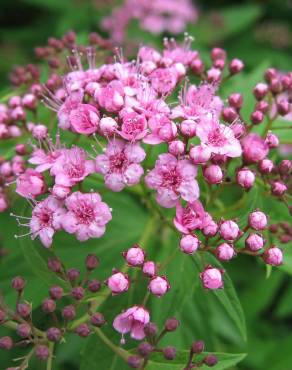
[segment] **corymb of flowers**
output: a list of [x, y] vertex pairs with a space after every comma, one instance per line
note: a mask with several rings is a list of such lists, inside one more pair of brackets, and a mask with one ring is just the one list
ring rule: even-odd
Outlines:
[[[178, 258], [189, 260], [194, 272], [192, 281], [185, 282], [191, 291], [192, 285], [201, 285], [203, 294], [215, 294], [225, 290], [227, 275], [222, 265], [243, 254], [259, 259], [259, 265], [276, 266], [283, 264], [283, 250], [278, 246], [291, 241], [292, 233], [288, 222], [291, 212], [289, 189], [291, 160], [274, 161], [282, 141], [273, 131], [280, 115], [284, 121], [291, 119], [292, 74], [270, 68], [251, 91], [230, 91], [230, 79], [239, 79], [245, 63], [238, 59], [229, 60], [223, 48], [212, 48], [210, 60], [204, 62], [198, 51], [193, 49], [192, 37], [186, 35], [182, 44], [165, 38], [161, 51], [146, 45], [140, 47], [134, 60], [127, 60], [118, 49], [116, 53], [107, 41], [95, 34], [90, 35], [90, 46], [77, 45], [74, 32], [69, 32], [61, 40], [50, 38], [48, 46], [36, 49], [37, 57], [48, 62], [49, 73], [43, 74], [41, 67], [32, 64], [14, 69], [10, 77], [15, 90], [0, 106], [0, 142], [12, 143], [6, 157], [1, 157], [0, 172], [1, 180], [0, 205], [1, 213], [8, 209], [19, 225], [15, 238], [25, 246], [27, 240], [37, 253], [44, 246], [47, 266], [43, 267], [52, 277], [48, 295], [40, 306], [45, 317], [39, 325], [34, 324], [32, 316], [33, 304], [25, 294], [26, 281], [19, 275], [11, 281], [17, 297], [15, 309], [0, 299], [0, 324], [15, 331], [16, 335], [0, 337], [0, 349], [7, 350], [23, 345], [29, 353], [19, 359], [20, 365], [8, 369], [25, 370], [33, 358], [46, 362], [51, 370], [57, 346], [66, 346], [66, 337], [71, 333], [83, 337], [95, 334], [132, 368], [154, 369], [156, 358], [176, 362], [177, 348], [163, 345], [164, 337], [188, 324], [183, 318], [165, 317], [162, 326], [157, 323], [155, 308], [173, 294], [173, 305], [179, 290], [183, 288], [173, 274], [168, 275], [168, 266]], [[122, 252], [115, 243], [98, 257], [92, 253], [87, 256], [83, 268], [69, 266], [59, 252], [58, 234], [64, 235], [81, 248], [93, 238], [99, 247], [114, 228], [121, 242], [125, 236], [123, 214], [116, 205], [127, 211], [127, 200], [119, 204], [123, 192], [148, 214], [149, 220], [141, 236]], [[220, 355], [204, 352], [204, 341], [196, 339], [180, 356], [185, 370], [215, 366], [220, 359]], [[268, 203], [272, 200], [285, 209], [288, 217], [279, 224], [271, 224]], [[158, 234], [171, 235], [161, 258], [156, 257], [162, 247], [157, 243], [154, 252], [148, 250], [149, 241]], [[254, 99], [254, 109], [248, 113], [244, 99]], [[107, 299], [113, 299], [114, 316], [105, 305]], [[108, 264], [109, 255], [115, 255], [118, 268]], [[224, 202], [231, 189], [235, 195]], [[167, 314], [162, 307], [160, 315]], [[21, 204], [19, 197], [26, 198]]]

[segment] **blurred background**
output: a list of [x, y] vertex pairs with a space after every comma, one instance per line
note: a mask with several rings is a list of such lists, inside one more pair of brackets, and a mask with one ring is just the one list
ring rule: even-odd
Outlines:
[[[0, 91], [5, 91], [9, 85], [8, 76], [12, 66], [35, 62], [34, 47], [46, 45], [48, 37], [60, 37], [69, 30], [75, 30], [81, 43], [86, 41], [89, 32], [98, 32], [104, 37], [108, 37], [107, 29], [119, 45], [133, 45], [133, 49], [142, 41], [159, 47], [163, 36], [170, 36], [172, 30], [181, 39], [182, 29], [195, 38], [194, 47], [200, 51], [203, 56], [207, 56], [212, 46], [219, 46], [226, 49], [230, 58], [237, 57], [243, 60], [246, 64], [247, 81], [241, 87], [239, 79], [238, 87], [250, 88], [261, 79], [264, 69], [271, 66], [287, 71], [292, 67], [292, 0], [251, 1], [217, 0], [198, 0], [193, 3], [182, 1], [167, 15], [168, 23], [160, 20], [169, 9], [162, 10], [158, 17], [144, 18], [143, 8], [134, 8], [140, 1], [129, 1], [132, 14], [125, 17], [125, 11], [112, 12], [122, 6], [120, 2], [112, 0], [1, 0], [0, 23]], [[264, 269], [260, 268], [255, 260], [242, 256], [227, 267], [236, 288], [246, 316], [249, 340], [245, 343], [228, 332], [228, 323], [223, 320], [217, 323], [219, 336], [228, 343], [224, 350], [231, 352], [247, 352], [249, 356], [236, 368], [242, 370], [292, 370], [292, 287], [290, 275], [292, 271], [289, 267], [275, 272], [267, 280]], [[79, 364], [68, 362], [68, 358], [80, 345], [73, 341], [66, 353], [61, 354], [62, 369], [77, 369]], [[177, 23], [176, 13], [181, 15], [181, 22]], [[289, 215], [283, 214], [278, 217], [282, 220]], [[206, 314], [206, 322], [214, 320]], [[271, 214], [277, 220], [277, 210]], [[113, 18], [103, 18], [112, 15]], [[6, 268], [3, 263], [0, 268]]]

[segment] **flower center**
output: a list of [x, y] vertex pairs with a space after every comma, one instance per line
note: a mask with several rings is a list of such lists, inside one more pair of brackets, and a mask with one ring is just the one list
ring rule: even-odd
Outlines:
[[219, 147], [220, 146], [224, 146], [227, 142], [227, 140], [223, 133], [219, 130], [221, 129], [216, 129], [209, 133], [208, 137], [208, 141], [211, 145]]

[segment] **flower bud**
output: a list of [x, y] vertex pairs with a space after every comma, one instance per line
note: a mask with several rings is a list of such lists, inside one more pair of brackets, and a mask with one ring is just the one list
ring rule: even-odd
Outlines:
[[89, 326], [85, 323], [82, 323], [84, 324], [80, 324], [75, 330], [75, 332], [78, 336], [82, 337], [86, 337], [90, 335], [90, 330]]
[[50, 355], [50, 352], [48, 347], [44, 345], [37, 345], [35, 350], [35, 354], [38, 359], [44, 361], [48, 359]]
[[222, 110], [222, 116], [225, 121], [231, 123], [238, 117], [238, 114], [236, 110], [232, 107], [227, 107]]
[[31, 333], [31, 329], [30, 325], [23, 323], [22, 324], [18, 324], [16, 330], [17, 334], [22, 338], [28, 338]]
[[56, 307], [56, 302], [53, 300], [48, 298], [44, 300], [42, 304], [42, 308], [43, 312], [48, 313], [53, 313], [55, 311]]
[[105, 117], [101, 119], [99, 123], [99, 130], [102, 135], [107, 136], [111, 136], [116, 132], [118, 125], [116, 121], [113, 118], [109, 117]]
[[0, 349], [6, 350], [10, 350], [13, 346], [13, 342], [11, 337], [7, 336], [5, 336], [0, 338]]
[[244, 169], [240, 169], [237, 173], [237, 183], [242, 187], [246, 189], [250, 189], [253, 185], [255, 181], [255, 177], [254, 173], [250, 170], [246, 168], [242, 168]]
[[54, 286], [50, 288], [49, 293], [51, 298], [55, 300], [58, 300], [62, 298], [63, 294], [63, 288], [59, 286]]
[[42, 140], [46, 139], [48, 134], [48, 130], [47, 127], [41, 124], [40, 124], [33, 126], [32, 133], [33, 137], [38, 140]]
[[272, 78], [269, 84], [269, 90], [275, 95], [279, 94], [280, 93], [281, 93], [283, 88], [280, 79], [276, 77], [277, 78]]
[[162, 276], [158, 276], [151, 278], [151, 279], [148, 285], [148, 287], [149, 291], [154, 295], [158, 297], [160, 297], [167, 293], [167, 292], [170, 288], [170, 285], [166, 277]]
[[203, 172], [204, 177], [207, 182], [211, 184], [216, 184], [221, 183], [223, 178], [223, 174], [221, 169], [220, 166], [212, 164], [204, 169]]
[[193, 342], [191, 350], [193, 353], [198, 354], [202, 353], [204, 350], [205, 345], [204, 341], [200, 340]]
[[37, 106], [37, 99], [35, 95], [31, 94], [25, 94], [22, 99], [22, 103], [24, 107], [31, 110], [35, 110], [35, 109]]
[[268, 159], [264, 159], [258, 163], [258, 168], [261, 173], [266, 175], [267, 174], [271, 173], [274, 167], [274, 164], [272, 160]]
[[141, 364], [141, 360], [140, 357], [133, 355], [134, 356], [129, 356], [127, 360], [127, 364], [132, 368], [134, 368], [139, 369]]
[[252, 251], [255, 252], [264, 247], [265, 241], [262, 236], [262, 235], [254, 233], [252, 233], [246, 238], [245, 243], [246, 248], [247, 248]]
[[120, 294], [128, 290], [130, 286], [130, 281], [128, 275], [125, 274], [121, 272], [117, 272], [110, 276], [106, 282], [107, 285], [112, 292], [113, 295], [118, 294]]
[[62, 313], [63, 318], [69, 321], [73, 320], [74, 319], [76, 315], [76, 311], [74, 306], [72, 305], [68, 305], [63, 308]]
[[275, 148], [279, 146], [279, 139], [276, 135], [271, 132], [269, 132], [266, 137], [265, 141], [269, 148]]
[[281, 195], [285, 194], [288, 189], [286, 185], [282, 182], [280, 181], [276, 181], [272, 183], [271, 190], [272, 194], [276, 196], [283, 196]]
[[12, 288], [18, 291], [18, 292], [22, 292], [26, 284], [26, 283], [23, 277], [19, 276], [15, 277], [12, 281]]
[[78, 287], [73, 287], [71, 290], [71, 294], [74, 299], [78, 300], [82, 300], [84, 298], [85, 292], [84, 288], [81, 286], [76, 286]]
[[135, 267], [143, 265], [145, 258], [145, 254], [144, 250], [137, 245], [134, 245], [133, 247], [129, 249], [125, 252], [123, 252], [123, 256], [128, 264], [130, 266]]
[[31, 311], [31, 305], [26, 303], [20, 303], [18, 304], [17, 305], [17, 312], [21, 317], [26, 318], [30, 315]]
[[142, 270], [145, 275], [150, 278], [151, 278], [156, 275], [157, 271], [157, 269], [155, 264], [156, 263], [152, 261], [148, 261], [144, 263], [143, 266]]
[[259, 211], [255, 211], [251, 213], [250, 213], [248, 221], [249, 221], [249, 226], [255, 230], [263, 230], [266, 228], [268, 221], [266, 216], [263, 212]]
[[61, 199], [65, 199], [70, 193], [71, 192], [71, 188], [66, 186], [55, 184], [52, 189], [52, 195], [53, 195], [57, 198]]
[[22, 102], [22, 100], [20, 96], [12, 96], [9, 100], [8, 104], [10, 108], [16, 108], [17, 106], [21, 106]]
[[189, 234], [190, 235], [185, 235], [181, 238], [180, 243], [180, 247], [181, 251], [187, 254], [194, 254], [197, 250], [200, 244], [200, 242], [197, 236]]
[[138, 352], [142, 357], [146, 358], [150, 355], [153, 350], [153, 346], [151, 344], [147, 342], [142, 342], [144, 343], [140, 343], [138, 347]]
[[218, 362], [218, 360], [216, 356], [211, 354], [205, 357], [203, 361], [207, 366], [211, 367], [215, 366]]
[[59, 342], [62, 334], [60, 329], [56, 327], [52, 327], [48, 329], [46, 333], [47, 337], [48, 340], [52, 342]]
[[224, 221], [220, 224], [219, 228], [219, 232], [221, 236], [224, 240], [232, 241], [236, 239], [240, 236], [240, 230], [236, 222], [235, 222], [231, 220], [227, 220], [229, 221]]
[[198, 58], [194, 59], [191, 63], [191, 68], [192, 72], [196, 75], [201, 75], [199, 74], [203, 73], [205, 66], [204, 68], [204, 64], [202, 60]]
[[207, 81], [210, 83], [214, 83], [220, 81], [222, 73], [220, 69], [216, 68], [210, 68], [207, 72]]
[[277, 72], [275, 68], [268, 68], [265, 72], [264, 76], [266, 81], [269, 82], [274, 78], [278, 77], [277, 76]]
[[95, 313], [91, 316], [90, 321], [92, 325], [98, 327], [102, 327], [106, 322], [104, 317], [103, 314], [96, 312], [98, 313]]
[[211, 155], [211, 151], [207, 146], [199, 145], [191, 148], [189, 153], [190, 157], [194, 164], [204, 164], [210, 159]]
[[27, 149], [25, 144], [16, 144], [15, 149], [16, 154], [20, 155], [24, 155], [27, 154]]
[[290, 109], [290, 104], [288, 100], [282, 100], [277, 103], [277, 110], [280, 115], [283, 116], [287, 115], [290, 111], [291, 107]]
[[236, 109], [240, 109], [242, 107], [243, 101], [243, 96], [239, 93], [233, 93], [235, 94], [231, 94], [228, 98], [228, 101], [230, 106]]
[[257, 100], [261, 100], [267, 95], [268, 91], [268, 85], [264, 83], [259, 83], [254, 87], [253, 91], [254, 95], [255, 96]]
[[176, 318], [172, 317], [174, 318], [170, 318], [166, 320], [165, 325], [165, 330], [169, 332], [175, 331], [178, 327], [180, 323], [179, 322]]
[[214, 47], [211, 51], [211, 57], [212, 61], [215, 61], [219, 59], [224, 60], [226, 59], [226, 51], [223, 49], [218, 47]]
[[147, 323], [144, 327], [144, 332], [147, 337], [152, 337], [156, 335], [158, 331], [157, 325], [155, 323], [151, 322]]
[[286, 159], [281, 161], [278, 167], [278, 172], [279, 170], [280, 175], [289, 175], [291, 171], [292, 167], [292, 162], [290, 160]]
[[165, 359], [169, 360], [173, 360], [176, 356], [176, 351], [175, 347], [171, 346], [170, 346], [163, 348], [163, 354], [165, 358]]
[[72, 268], [67, 271], [67, 275], [68, 279], [72, 282], [77, 280], [80, 276], [80, 272], [79, 270], [75, 268]]
[[225, 243], [221, 243], [216, 249], [216, 254], [217, 258], [221, 261], [228, 261], [232, 259], [236, 254], [236, 253], [232, 245]]
[[191, 138], [195, 136], [196, 134], [196, 122], [190, 119], [189, 119], [182, 121], [180, 125], [180, 130], [182, 134], [183, 135], [189, 138]]
[[95, 279], [88, 281], [88, 290], [93, 293], [95, 293], [99, 291], [101, 287], [101, 282]]
[[170, 153], [176, 156], [184, 154], [185, 150], [185, 144], [180, 140], [174, 140], [169, 143], [168, 149], [169, 153]]
[[255, 106], [255, 111], [260, 111], [264, 114], [268, 112], [269, 110], [269, 103], [267, 101], [263, 100], [259, 101], [258, 101]]
[[256, 125], [262, 122], [264, 118], [264, 114], [260, 111], [256, 111], [252, 112], [252, 113], [250, 117], [252, 123]]
[[279, 266], [282, 264], [283, 260], [283, 253], [281, 249], [275, 246], [273, 246], [269, 248], [264, 252], [263, 258], [265, 262], [266, 263], [273, 266]]
[[239, 59], [236, 59], [236, 58], [232, 60], [231, 61], [229, 65], [229, 70], [231, 74], [236, 74], [241, 72], [244, 67], [244, 63]]
[[51, 271], [56, 272], [60, 272], [62, 270], [62, 266], [61, 261], [57, 258], [53, 258], [48, 260], [48, 267]]
[[209, 289], [213, 290], [216, 289], [223, 288], [222, 271], [217, 268], [213, 267], [209, 265], [205, 269], [200, 275], [200, 279], [202, 280], [203, 286], [205, 289]]
[[210, 220], [204, 227], [202, 231], [203, 231], [204, 236], [209, 237], [211, 237], [215, 236], [218, 230], [218, 226], [216, 222], [212, 220]]
[[238, 123], [234, 123], [231, 127], [232, 130], [236, 138], [239, 138], [246, 134], [246, 128], [244, 123], [242, 122], [236, 122]]
[[86, 266], [87, 270], [91, 271], [98, 267], [99, 263], [99, 260], [97, 256], [93, 254], [89, 254], [86, 258]]

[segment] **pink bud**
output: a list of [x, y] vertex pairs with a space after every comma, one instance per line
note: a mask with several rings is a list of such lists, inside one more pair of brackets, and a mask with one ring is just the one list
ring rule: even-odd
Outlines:
[[262, 122], [264, 118], [264, 114], [260, 111], [256, 111], [252, 112], [252, 113], [250, 117], [252, 123], [256, 125], [257, 124], [261, 123]]
[[163, 296], [170, 288], [170, 285], [167, 279], [163, 276], [156, 276], [151, 279], [148, 285], [148, 288], [151, 293], [159, 297]]
[[281, 93], [282, 91], [282, 85], [280, 80], [277, 76], [276, 78], [272, 78], [269, 84], [269, 89], [272, 93], [276, 95], [277, 94]]
[[47, 127], [41, 124], [40, 124], [33, 126], [32, 133], [33, 137], [37, 139], [38, 140], [42, 140], [46, 139], [48, 132], [48, 131]]
[[199, 75], [203, 73], [204, 69], [204, 64], [202, 60], [198, 58], [197, 58], [191, 62], [191, 69], [194, 74]]
[[268, 91], [268, 85], [264, 83], [259, 83], [254, 87], [253, 91], [254, 95], [255, 96], [257, 100], [261, 100], [267, 95]]
[[256, 111], [260, 111], [265, 114], [266, 113], [268, 112], [269, 108], [269, 104], [265, 100], [261, 100], [256, 103], [255, 108]]
[[263, 230], [266, 228], [268, 221], [266, 216], [263, 212], [259, 211], [255, 211], [249, 214], [249, 226], [254, 229], [257, 230]]
[[194, 254], [198, 248], [200, 244], [200, 242], [197, 236], [189, 234], [182, 237], [180, 241], [180, 247], [181, 251], [187, 254]]
[[185, 150], [185, 144], [180, 140], [175, 140], [171, 142], [170, 141], [168, 148], [169, 153], [170, 153], [176, 156], [184, 154]]
[[269, 132], [266, 137], [265, 141], [269, 147], [270, 148], [274, 148], [278, 147], [279, 143], [279, 139], [276, 135], [271, 132]]
[[152, 261], [148, 261], [144, 263], [142, 270], [143, 272], [146, 276], [151, 278], [156, 275], [157, 271], [155, 263]]
[[19, 155], [25, 155], [27, 151], [27, 149], [25, 145], [26, 144], [16, 144], [15, 149], [16, 153]]
[[262, 236], [262, 235], [254, 233], [252, 233], [246, 238], [245, 243], [246, 248], [247, 248], [250, 250], [255, 252], [264, 247], [265, 241]]
[[211, 151], [207, 146], [199, 145], [191, 148], [189, 153], [190, 157], [194, 164], [204, 164], [210, 159], [211, 155]]
[[226, 51], [223, 49], [218, 47], [214, 47], [211, 51], [211, 59], [214, 61], [220, 59], [225, 60], [226, 58]]
[[279, 170], [280, 175], [285, 176], [285, 175], [289, 175], [291, 171], [292, 167], [292, 162], [290, 160], [286, 159], [281, 161], [278, 167], [278, 172]]
[[239, 59], [236, 59], [236, 58], [232, 60], [231, 61], [229, 65], [229, 70], [231, 74], [236, 74], [241, 72], [244, 67], [244, 63]]
[[259, 171], [263, 174], [267, 174], [271, 173], [274, 167], [274, 164], [272, 160], [268, 159], [264, 159], [258, 163], [258, 167]]
[[225, 66], [225, 60], [223, 59], [218, 59], [214, 61], [213, 66], [214, 67], [218, 69], [223, 70]]
[[43, 175], [40, 173], [30, 168], [29, 168], [22, 174], [17, 178], [16, 185], [16, 192], [22, 196], [22, 197], [29, 198], [34, 198], [39, 195], [43, 194], [46, 190], [46, 186]]
[[268, 146], [265, 142], [259, 135], [254, 133], [250, 133], [243, 139], [242, 144], [244, 160], [249, 163], [254, 163], [264, 159], [267, 155], [269, 151], [269, 147]]
[[277, 196], [281, 196], [286, 193], [286, 192], [288, 189], [286, 185], [282, 182], [280, 181], [276, 181], [272, 183], [271, 190], [273, 195]]
[[21, 104], [22, 101], [20, 96], [12, 96], [9, 100], [8, 104], [10, 108], [15, 108], [22, 105]]
[[212, 164], [204, 169], [203, 172], [204, 177], [208, 183], [212, 184], [216, 184], [221, 183], [223, 178], [223, 174], [220, 166]]
[[221, 236], [224, 240], [228, 240], [231, 241], [237, 239], [240, 235], [240, 231], [239, 227], [236, 222], [232, 221], [233, 220], [229, 220], [227, 221], [223, 221], [219, 227], [219, 232]]
[[218, 259], [222, 261], [228, 261], [232, 259], [236, 254], [236, 253], [232, 245], [225, 243], [223, 243], [217, 247], [216, 250], [216, 254]]
[[277, 70], [274, 68], [268, 68], [265, 72], [264, 77], [265, 75], [265, 80], [269, 82], [274, 78], [276, 78], [278, 73], [277, 74]]
[[4, 194], [0, 192], [0, 212], [4, 212], [9, 206], [8, 201], [5, 195], [6, 194]]
[[33, 110], [36, 108], [37, 104], [37, 99], [35, 95], [31, 94], [27, 94], [23, 96], [22, 101], [23, 106], [28, 109]]
[[223, 119], [227, 122], [232, 123], [238, 116], [238, 114], [236, 110], [232, 107], [227, 107], [223, 109], [222, 114]]
[[190, 138], [195, 136], [196, 132], [196, 122], [190, 119], [182, 121], [180, 125], [180, 129], [182, 134], [183, 135]]
[[105, 117], [101, 119], [99, 123], [99, 130], [101, 134], [105, 136], [109, 136], [113, 135], [116, 131], [118, 126], [116, 121], [113, 118], [109, 117]]
[[26, 114], [23, 108], [19, 106], [18, 106], [12, 110], [11, 113], [11, 118], [15, 121], [24, 121], [26, 118]]
[[236, 138], [240, 138], [242, 136], [246, 133], [246, 129], [244, 123], [236, 123], [232, 125], [231, 128]]
[[14, 125], [10, 125], [8, 128], [9, 132], [9, 135], [14, 138], [19, 137], [22, 135], [22, 131], [21, 130], [18, 126]]
[[231, 94], [228, 98], [228, 101], [230, 106], [236, 109], [240, 109], [242, 107], [243, 101], [243, 96], [239, 93], [233, 93], [235, 94]]
[[253, 185], [255, 181], [255, 177], [254, 173], [250, 170], [246, 168], [242, 168], [244, 169], [240, 169], [237, 173], [237, 183], [242, 187], [246, 189], [250, 189]]
[[281, 249], [275, 246], [271, 246], [273, 247], [267, 249], [264, 253], [263, 258], [266, 263], [273, 266], [278, 266], [282, 264], [283, 260], [283, 253]]
[[221, 73], [222, 73], [220, 69], [214, 68], [212, 68], [207, 71], [207, 81], [211, 83], [213, 82], [217, 82], [219, 81], [221, 77]]
[[71, 193], [71, 189], [72, 188], [61, 185], [55, 184], [53, 187], [52, 191], [52, 195], [60, 199], [64, 199]]
[[134, 267], [143, 265], [145, 258], [145, 254], [144, 250], [137, 245], [134, 246], [123, 253], [123, 255], [129, 266], [133, 266]]
[[211, 266], [207, 266], [204, 271], [200, 274], [200, 279], [202, 280], [203, 286], [206, 289], [212, 289], [210, 290], [216, 289], [223, 288], [222, 271], [219, 269]]
[[108, 278], [107, 282], [106, 282], [109, 288], [112, 292], [112, 294], [120, 294], [128, 290], [130, 285], [130, 281], [127, 275], [121, 272], [116, 272], [118, 273], [114, 273], [111, 277]]
[[282, 100], [277, 103], [277, 110], [280, 115], [283, 116], [287, 115], [290, 111], [291, 107], [290, 108], [290, 104], [288, 100]]
[[218, 230], [218, 226], [216, 222], [212, 220], [210, 220], [204, 227], [202, 231], [203, 231], [203, 234], [207, 237], [211, 237], [215, 236]]

